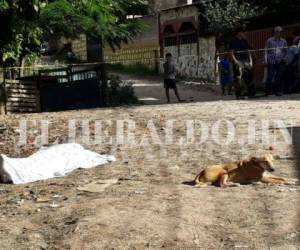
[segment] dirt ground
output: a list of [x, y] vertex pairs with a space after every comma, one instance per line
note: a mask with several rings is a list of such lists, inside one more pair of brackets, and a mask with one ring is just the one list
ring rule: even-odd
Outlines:
[[[166, 98], [163, 81], [161, 77], [157, 76], [147, 77], [145, 82], [145, 77], [141, 77], [125, 75], [121, 75], [121, 78], [133, 84], [136, 94], [141, 102], [148, 105], [157, 105], [166, 104]], [[234, 96], [223, 96], [219, 93], [221, 93], [220, 87], [215, 84], [210, 84], [192, 81], [185, 81], [181, 80], [183, 81], [178, 81], [178, 87], [181, 99], [182, 99], [188, 102], [214, 101], [221, 100], [233, 100]], [[170, 94], [171, 102], [174, 103], [178, 102], [173, 90], [170, 90]]]
[[[279, 100], [213, 101], [194, 103], [101, 109], [45, 114], [23, 115], [14, 115], [1, 118], [0, 145], [1, 153], [16, 157], [27, 156], [36, 151], [36, 147], [30, 145], [19, 147], [17, 144], [19, 119], [50, 120], [50, 143], [57, 142], [62, 143], [67, 141], [68, 134], [67, 127], [69, 119], [87, 119], [91, 121], [128, 119], [136, 122], [135, 139], [139, 142], [143, 136], [149, 136], [148, 121], [153, 119], [160, 138], [165, 138], [166, 120], [175, 119], [174, 135], [177, 142], [186, 134], [185, 120], [200, 120], [208, 124], [210, 129], [220, 118], [232, 121], [236, 126], [236, 139], [228, 145], [218, 145], [211, 136], [202, 144], [193, 143], [185, 144], [156, 145], [149, 139], [150, 145], [142, 146], [138, 143], [134, 145], [84, 145], [97, 152], [113, 154], [117, 157], [117, 161], [109, 165], [88, 170], [79, 170], [65, 177], [21, 186], [0, 185], [0, 249], [175, 249], [260, 249], [289, 250], [300, 249], [300, 186], [270, 186], [259, 184], [222, 189], [215, 187], [198, 189], [184, 183], [192, 180], [201, 169], [209, 164], [238, 160], [248, 156], [268, 152], [271, 144], [276, 158], [276, 174], [287, 178], [299, 178], [300, 142], [300, 96], [292, 96], [293, 100], [287, 101], [283, 98]], [[279, 141], [275, 144], [259, 141], [249, 145], [240, 140], [248, 135], [248, 119], [257, 121], [257, 136], [262, 132], [261, 120], [283, 120], [287, 127], [293, 128], [293, 143], [291, 146], [282, 140], [279, 126], [271, 125], [267, 128]], [[107, 180], [118, 178], [118, 183], [106, 188], [104, 192], [94, 193], [79, 191], [78, 187], [100, 180]], [[28, 133], [30, 143], [40, 133], [39, 128], [32, 125]], [[116, 135], [115, 124], [102, 126], [112, 135]], [[222, 124], [220, 131], [221, 136], [227, 134], [226, 125]], [[195, 134], [200, 137], [200, 127], [196, 127]]]

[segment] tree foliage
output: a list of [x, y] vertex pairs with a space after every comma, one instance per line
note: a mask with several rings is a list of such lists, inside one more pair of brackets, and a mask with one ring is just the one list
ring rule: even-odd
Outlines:
[[300, 1], [296, 0], [243, 0], [255, 6], [257, 6], [266, 10], [266, 12], [282, 12], [289, 11], [297, 9], [299, 10], [300, 8]]
[[203, 15], [207, 22], [208, 28], [210, 32], [219, 33], [227, 33], [236, 27], [242, 24], [242, 21], [263, 14], [270, 14], [275, 13], [283, 18], [288, 16], [291, 11], [295, 11], [300, 10], [300, 1], [292, 0], [203, 0], [198, 2], [202, 4], [203, 8]]
[[202, 2], [204, 9], [204, 18], [206, 19], [208, 27], [208, 31], [213, 32], [224, 32], [232, 30], [242, 23], [239, 23], [244, 19], [250, 18], [262, 13], [262, 9], [260, 9], [256, 6], [248, 2], [237, 0], [217, 0], [219, 1], [211, 0], [206, 0]]
[[0, 0], [0, 21], [7, 25], [0, 27], [0, 62], [10, 61], [17, 62], [27, 54], [37, 50], [43, 40], [55, 37], [59, 37], [74, 38], [84, 33], [95, 39], [105, 39], [112, 47], [119, 46], [121, 42], [127, 42], [134, 36], [141, 31], [142, 26], [138, 20], [134, 19], [127, 19], [128, 15], [142, 15], [147, 13], [147, 5], [141, 0], [25, 0]]
[[1, 25], [0, 32], [0, 62], [11, 61], [17, 61], [21, 58], [28, 53], [37, 49], [40, 45], [40, 39], [42, 34], [42, 30], [38, 23], [38, 18], [40, 9], [46, 4], [45, 1], [39, 0], [30, 0], [26, 1], [20, 0], [0, 0], [0, 22], [6, 25]]
[[[129, 19], [128, 16], [142, 15], [147, 14], [148, 8], [147, 1], [141, 0], [0, 0], [0, 23], [6, 25], [1, 25], [0, 32], [0, 62], [19, 62], [25, 55], [38, 50], [42, 41], [51, 38], [59, 37], [74, 38], [83, 33], [96, 40], [104, 40], [112, 47], [120, 46], [121, 42], [127, 42], [141, 31], [143, 27], [137, 19]], [[214, 32], [224, 32], [229, 31], [236, 27], [242, 19], [250, 18], [263, 12], [263, 11], [270, 12], [298, 9], [300, 9], [300, 1], [289, 0], [202, 0], [203, 10], [203, 15], [207, 22], [209, 31]]]

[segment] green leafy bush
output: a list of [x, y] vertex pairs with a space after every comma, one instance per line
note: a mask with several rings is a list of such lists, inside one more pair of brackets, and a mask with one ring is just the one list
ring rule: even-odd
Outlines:
[[110, 79], [108, 83], [108, 97], [109, 105], [112, 106], [128, 105], [137, 104], [139, 103], [138, 99], [135, 94], [134, 87], [133, 89], [132, 83], [123, 81], [117, 76], [110, 76]]

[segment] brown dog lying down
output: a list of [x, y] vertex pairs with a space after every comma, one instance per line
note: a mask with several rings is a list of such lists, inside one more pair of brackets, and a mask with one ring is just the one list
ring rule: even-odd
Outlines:
[[238, 162], [231, 163], [222, 165], [218, 165], [210, 166], [205, 169], [196, 177], [195, 182], [195, 187], [205, 187], [211, 183], [215, 185], [222, 187], [230, 186], [238, 184], [251, 184], [256, 182], [260, 182], [272, 184], [291, 184], [288, 180], [265, 173], [268, 172], [274, 172], [273, 163], [274, 159], [271, 154], [267, 154], [260, 157], [253, 157], [249, 159]]

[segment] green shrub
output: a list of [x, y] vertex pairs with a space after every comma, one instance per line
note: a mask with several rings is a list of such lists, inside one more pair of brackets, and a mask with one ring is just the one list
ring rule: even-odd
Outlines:
[[128, 105], [135, 104], [139, 104], [139, 101], [135, 94], [134, 87], [133, 89], [132, 83], [123, 81], [117, 76], [112, 76], [108, 77], [110, 78], [108, 86], [108, 95], [109, 105], [112, 106]]

